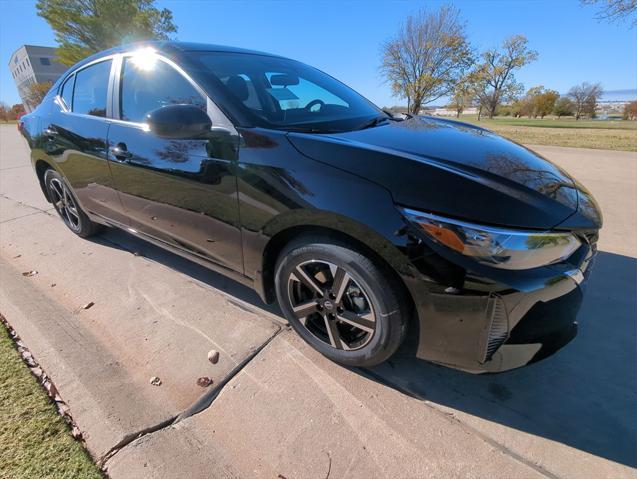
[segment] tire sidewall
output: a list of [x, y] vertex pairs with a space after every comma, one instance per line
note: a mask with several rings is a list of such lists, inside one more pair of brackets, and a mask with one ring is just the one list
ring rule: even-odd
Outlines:
[[44, 179], [45, 187], [50, 198], [52, 198], [52, 193], [50, 183], [55, 178], [64, 184], [67, 190], [72, 197], [77, 209], [79, 218], [79, 229], [77, 230], [70, 227], [57, 209], [56, 211], [68, 229], [79, 236], [84, 237], [91, 235], [93, 233], [91, 221], [83, 211], [78, 201], [76, 196], [66, 180], [62, 175], [52, 168], [45, 171]]

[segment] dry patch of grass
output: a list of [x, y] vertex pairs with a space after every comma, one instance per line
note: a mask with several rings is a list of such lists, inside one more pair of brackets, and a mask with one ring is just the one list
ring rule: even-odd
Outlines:
[[519, 143], [531, 144], [586, 148], [631, 151], [637, 151], [637, 131], [625, 129], [598, 129], [537, 127], [529, 126], [515, 126], [491, 123], [482, 125], [503, 136], [511, 139]]
[[73, 438], [68, 425], [57, 413], [55, 407], [20, 357], [4, 325], [0, 321], [0, 477], [15, 479], [74, 478], [103, 478], [102, 474], [80, 443]]
[[577, 121], [571, 118], [556, 119], [552, 118], [539, 119], [523, 118], [497, 117], [491, 119], [483, 117], [479, 122], [476, 115], [462, 115], [459, 120], [477, 125], [491, 130], [518, 143], [544, 145], [628, 151], [637, 151], [637, 121], [627, 121], [615, 120], [611, 121], [593, 120], [581, 120]]

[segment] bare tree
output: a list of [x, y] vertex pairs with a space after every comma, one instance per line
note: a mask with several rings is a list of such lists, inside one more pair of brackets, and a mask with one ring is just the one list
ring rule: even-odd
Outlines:
[[631, 21], [632, 27], [637, 26], [637, 0], [580, 0], [583, 5], [603, 4], [594, 17], [599, 20], [607, 20], [611, 22], [627, 20], [633, 17], [632, 22]]
[[579, 120], [582, 115], [594, 116], [595, 111], [598, 99], [602, 95], [603, 91], [601, 84], [598, 83], [592, 84], [585, 82], [571, 88], [568, 93], [568, 95], [573, 101], [575, 109], [574, 112], [576, 120]]
[[390, 84], [394, 95], [407, 100], [409, 112], [417, 114], [423, 105], [450, 94], [457, 80], [471, 63], [471, 51], [459, 10], [449, 5], [445, 5], [434, 11], [422, 10], [415, 15], [409, 16], [396, 35], [382, 45], [382, 63], [380, 69]]
[[474, 82], [477, 86], [477, 93], [480, 109], [485, 108], [490, 118], [494, 117], [497, 107], [504, 101], [510, 100], [522, 93], [523, 89], [522, 85], [515, 80], [514, 71], [537, 59], [537, 52], [528, 48], [528, 39], [523, 35], [516, 35], [506, 39], [499, 50], [495, 48], [485, 51], [482, 55], [482, 63], [477, 66], [472, 75]]

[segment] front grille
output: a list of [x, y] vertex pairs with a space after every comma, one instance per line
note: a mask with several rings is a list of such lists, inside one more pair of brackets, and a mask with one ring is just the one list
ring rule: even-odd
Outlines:
[[489, 361], [500, 346], [506, 341], [509, 332], [508, 321], [508, 317], [504, 302], [498, 296], [494, 296], [489, 300], [490, 305], [491, 321], [488, 331], [484, 358], [483, 362]]

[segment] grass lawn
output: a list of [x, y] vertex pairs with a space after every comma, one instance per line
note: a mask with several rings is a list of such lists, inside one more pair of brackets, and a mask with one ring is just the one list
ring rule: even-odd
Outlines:
[[631, 151], [637, 151], [637, 121], [622, 121], [582, 120], [576, 121], [570, 118], [563, 118], [559, 120], [551, 118], [537, 119], [502, 117], [497, 117], [493, 119], [484, 118], [478, 121], [476, 115], [462, 115], [459, 120], [481, 126], [520, 143], [531, 144], [589, 148]]
[[4, 325], [0, 322], [0, 478], [4, 479], [39, 478], [104, 478], [101, 472], [95, 465], [81, 443], [74, 439], [66, 422], [58, 415], [55, 407], [19, 355]]

